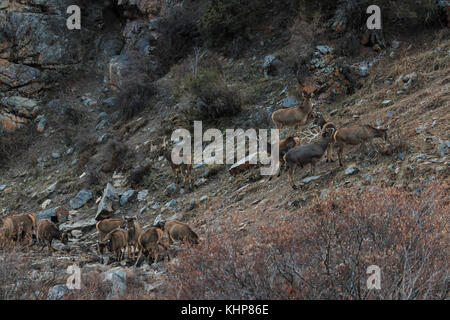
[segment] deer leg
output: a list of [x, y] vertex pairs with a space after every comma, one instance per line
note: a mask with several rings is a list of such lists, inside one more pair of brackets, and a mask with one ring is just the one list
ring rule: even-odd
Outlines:
[[344, 147], [340, 146], [338, 148], [338, 153], [339, 165], [342, 167], [343, 166], [342, 162], [342, 158], [343, 148]]
[[154, 264], [156, 264], [158, 259], [159, 252], [158, 247], [158, 245], [156, 245], [154, 249]]
[[289, 174], [290, 172], [289, 176], [292, 188], [295, 190], [297, 189], [297, 188], [293, 180], [295, 172], [296, 166], [293, 166], [293, 168], [291, 168]]
[[329, 147], [329, 162], [334, 162], [335, 160], [333, 158], [333, 145], [330, 143], [328, 147]]
[[141, 258], [143, 250], [144, 249], [140, 248], [137, 259], [134, 266], [136, 267], [138, 263], [140, 258]]

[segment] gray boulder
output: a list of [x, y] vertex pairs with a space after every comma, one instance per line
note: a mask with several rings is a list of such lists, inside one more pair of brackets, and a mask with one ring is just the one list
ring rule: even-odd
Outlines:
[[98, 221], [106, 218], [110, 218], [113, 214], [114, 210], [118, 208], [119, 202], [119, 197], [117, 192], [115, 188], [114, 188], [109, 182], [104, 190], [102, 198], [99, 204], [95, 218]]

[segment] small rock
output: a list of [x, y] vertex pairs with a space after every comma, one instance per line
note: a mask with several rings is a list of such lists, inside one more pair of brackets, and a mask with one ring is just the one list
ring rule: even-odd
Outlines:
[[51, 156], [53, 159], [57, 159], [61, 158], [61, 154], [57, 152], [53, 152], [52, 151]]
[[207, 181], [207, 179], [205, 178], [201, 178], [197, 179], [194, 183], [195, 187], [196, 185], [197, 187], [202, 185], [206, 183]]
[[49, 289], [47, 296], [47, 300], [62, 300], [66, 292], [69, 290], [66, 285], [56, 285]]
[[395, 40], [393, 40], [391, 46], [392, 49], [394, 50], [398, 48], [399, 48], [399, 41]]
[[134, 195], [135, 191], [136, 190], [131, 189], [130, 190], [124, 191], [121, 193], [120, 198], [120, 205], [125, 205], [131, 198]]
[[329, 53], [333, 52], [333, 48], [330, 47], [325, 45], [319, 45], [315, 47], [321, 54], [325, 55]]
[[45, 128], [45, 126], [47, 122], [46, 118], [44, 117], [42, 117], [39, 122], [37, 127], [37, 131], [39, 132], [43, 132]]
[[444, 157], [448, 152], [449, 144], [450, 146], [450, 141], [445, 141], [440, 143], [437, 148], [437, 153], [438, 153], [440, 157]]
[[382, 105], [386, 106], [389, 105], [390, 105], [394, 102], [391, 100], [384, 100], [382, 103]]
[[98, 120], [105, 119], [107, 117], [107, 113], [106, 112], [102, 112], [95, 118]]
[[92, 200], [93, 194], [88, 190], [81, 190], [76, 196], [76, 197], [70, 200], [69, 204], [72, 209], [78, 209], [85, 205], [91, 198]]
[[46, 209], [51, 203], [52, 202], [51, 199], [49, 199], [45, 200], [41, 205], [41, 208], [44, 209]]
[[82, 237], [83, 233], [81, 230], [72, 230], [71, 233], [73, 237], [78, 239]]
[[416, 161], [420, 161], [426, 159], [426, 155], [424, 154], [418, 154], [415, 158]]
[[393, 110], [389, 112], [386, 114], [386, 118], [387, 116], [388, 118], [394, 115], [395, 113], [395, 111]]
[[156, 210], [160, 208], [161, 207], [160, 203], [155, 201], [156, 202], [153, 202], [150, 208]]
[[313, 176], [307, 177], [301, 180], [302, 183], [308, 183], [312, 181], [316, 180], [320, 178], [320, 175], [316, 176]]
[[99, 131], [103, 129], [109, 124], [108, 120], [104, 119], [100, 121], [96, 127], [96, 130]]
[[189, 204], [188, 211], [192, 210], [196, 207], [196, 203], [195, 199], [191, 199]]
[[171, 200], [164, 205], [169, 208], [170, 207], [174, 207], [176, 204], [177, 203], [176, 200], [173, 199]]
[[354, 164], [351, 165], [346, 169], [344, 173], [346, 174], [344, 175], [352, 175], [358, 172], [359, 172], [359, 168]]
[[137, 196], [137, 200], [140, 201], [144, 201], [148, 195], [149, 191], [147, 189], [143, 189], [145, 190], [140, 191]]
[[6, 189], [8, 187], [5, 185], [1, 185], [0, 187], [0, 191], [2, 191]]
[[287, 108], [295, 106], [300, 104], [300, 102], [293, 96], [289, 96], [281, 101], [281, 105], [283, 108]]
[[139, 214], [142, 215], [146, 210], [147, 212], [148, 207], [146, 206], [145, 206], [139, 210]]
[[405, 153], [403, 152], [397, 155], [397, 157], [401, 160], [403, 161], [405, 158]]
[[199, 164], [194, 164], [192, 168], [195, 169], [197, 169], [205, 165], [206, 163], [202, 161], [203, 162], [197, 163]]
[[106, 141], [109, 137], [110, 136], [106, 133], [102, 135], [97, 139], [98, 143], [102, 143]]
[[363, 64], [359, 66], [359, 73], [362, 77], [366, 77], [369, 73], [369, 69], [368, 65], [364, 64]]
[[200, 198], [200, 202], [204, 202], [208, 200], [208, 197], [209, 196], [205, 195]]
[[127, 286], [126, 282], [127, 276], [128, 271], [120, 267], [119, 267], [108, 270], [104, 274], [104, 281], [109, 281], [112, 283], [111, 294], [115, 296], [119, 296], [124, 294], [126, 292]]
[[154, 220], [152, 225], [154, 226], [158, 224], [162, 219], [162, 214], [158, 214], [156, 218]]
[[170, 185], [166, 187], [166, 190], [174, 192], [176, 192], [177, 188], [177, 185], [175, 183], [171, 183]]
[[428, 128], [425, 126], [418, 126], [420, 127], [416, 128], [416, 133], [420, 134], [422, 132], [426, 129]]
[[415, 80], [417, 77], [417, 73], [415, 72], [408, 74], [403, 77], [403, 82], [408, 82], [412, 80]]

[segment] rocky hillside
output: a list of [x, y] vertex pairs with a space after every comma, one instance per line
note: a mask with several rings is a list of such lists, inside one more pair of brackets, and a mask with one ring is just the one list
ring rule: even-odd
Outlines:
[[[355, 292], [354, 285], [365, 283], [365, 266], [385, 263], [392, 281], [400, 281], [407, 270], [424, 271], [404, 264], [404, 254], [419, 264], [426, 257], [431, 268], [419, 276], [436, 282], [408, 283], [415, 295], [408, 295], [392, 287], [383, 289], [376, 298], [443, 298], [445, 294], [448, 233], [450, 62], [449, 5], [443, 1], [421, 1], [393, 12], [386, 1], [378, 1], [383, 13], [384, 30], [378, 33], [364, 30], [366, 1], [324, 1], [320, 6], [310, 1], [288, 1], [275, 5], [268, 1], [241, 3], [237, 1], [131, 1], [0, 0], [0, 216], [34, 211], [39, 219], [50, 219], [69, 235], [68, 245], [54, 240], [52, 254], [36, 246], [8, 245], [0, 232], [0, 298], [40, 299], [179, 298], [231, 298], [302, 299], [317, 298], [362, 299], [370, 297], [370, 292]], [[261, 175], [259, 165], [243, 167], [230, 173], [230, 165], [194, 164], [190, 175], [191, 185], [178, 182], [160, 148], [177, 127], [193, 131], [193, 120], [203, 120], [203, 132], [210, 128], [273, 129], [272, 112], [303, 103], [298, 78], [314, 93], [314, 112], [300, 129], [283, 128], [280, 139], [294, 133], [305, 144], [319, 139], [315, 116], [320, 115], [340, 128], [361, 123], [388, 129], [389, 142], [375, 138], [371, 144], [346, 148], [343, 163], [319, 161], [312, 176], [307, 168], [295, 172], [296, 191], [291, 188], [286, 172], [272, 179]], [[135, 215], [143, 228], [165, 220], [178, 220], [189, 224], [202, 240], [198, 248], [177, 243], [169, 247], [170, 261], [144, 262], [134, 268], [134, 260], [115, 261], [112, 253], [104, 265], [97, 252], [97, 220]], [[82, 9], [82, 30], [66, 29], [67, 6], [76, 4]], [[82, 290], [70, 290], [65, 286], [68, 266], [79, 265], [82, 273]], [[280, 251], [287, 260], [277, 270], [274, 263], [260, 264], [278, 255], [269, 250], [282, 243]], [[351, 236], [360, 233], [374, 242], [364, 246]], [[172, 287], [181, 282], [188, 282], [181, 293]], [[207, 273], [209, 268], [224, 278], [219, 281]], [[318, 244], [311, 241], [323, 237], [335, 240]], [[301, 265], [292, 275], [283, 267]], [[229, 270], [235, 270], [236, 287], [229, 278]], [[426, 211], [426, 223], [413, 214]], [[308, 279], [317, 279], [317, 286], [305, 285]], [[420, 250], [410, 242], [428, 244]], [[199, 283], [210, 282], [210, 292]], [[298, 251], [305, 252], [305, 256], [288, 255]], [[306, 256], [309, 251], [318, 252], [316, 256]], [[252, 264], [255, 270], [241, 271]], [[424, 294], [421, 286], [433, 289]]]

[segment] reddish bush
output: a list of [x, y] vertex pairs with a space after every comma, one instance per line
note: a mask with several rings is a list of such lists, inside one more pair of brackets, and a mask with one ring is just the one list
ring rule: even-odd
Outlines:
[[[180, 253], [175, 263], [169, 265], [166, 297], [180, 299], [444, 299], [448, 290], [448, 227], [446, 217], [449, 210], [448, 185], [430, 186], [421, 196], [394, 188], [367, 190], [361, 193], [353, 189], [341, 189], [337, 192], [331, 192], [324, 200], [316, 199], [310, 206], [297, 212], [290, 212], [271, 209], [253, 214], [253, 222], [247, 226], [249, 230], [239, 231], [240, 222], [237, 216], [244, 213], [233, 212], [232, 222], [209, 233], [199, 247], [193, 247]], [[370, 264], [381, 267], [381, 290], [368, 290], [366, 283], [368, 276], [365, 271]]]

